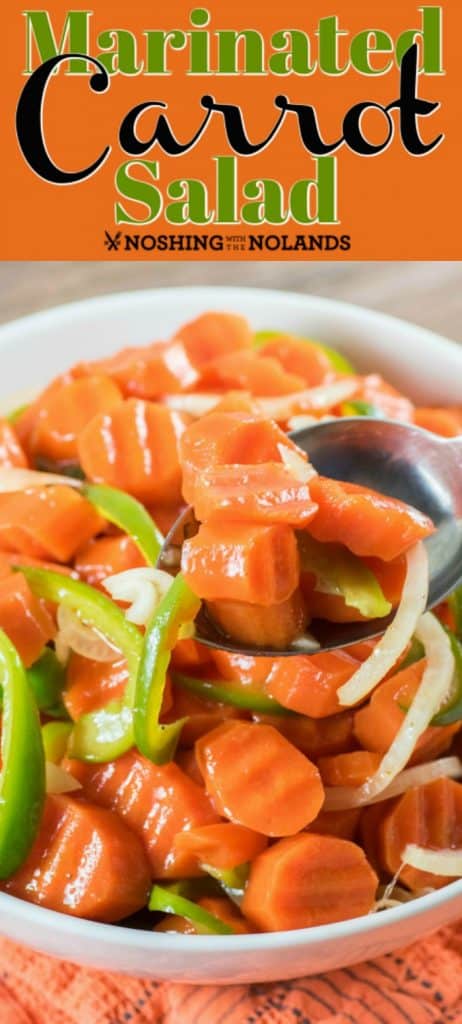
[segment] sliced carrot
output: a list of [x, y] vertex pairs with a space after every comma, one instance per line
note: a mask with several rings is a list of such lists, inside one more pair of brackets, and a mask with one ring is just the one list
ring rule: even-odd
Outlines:
[[248, 322], [244, 317], [231, 313], [210, 311], [203, 314], [183, 325], [176, 334], [175, 340], [180, 339], [192, 364], [197, 367], [202, 367], [205, 363], [227, 353], [252, 348], [253, 335]]
[[66, 685], [63, 695], [63, 701], [70, 716], [75, 722], [82, 715], [105, 706], [109, 701], [118, 699], [123, 696], [128, 680], [128, 672], [125, 660], [121, 659], [111, 662], [99, 662], [73, 653], [68, 663], [66, 678]]
[[309, 927], [362, 916], [370, 911], [374, 901], [378, 880], [360, 847], [348, 841], [331, 836], [307, 833], [286, 838], [276, 843], [257, 857], [251, 867], [250, 876], [242, 905], [243, 912], [248, 919], [264, 931], [276, 931]]
[[56, 630], [53, 620], [44, 603], [33, 594], [24, 576], [20, 573], [14, 573], [0, 579], [0, 627], [8, 636], [17, 650], [25, 666], [29, 667], [40, 655], [44, 647], [55, 635]]
[[278, 360], [270, 357], [263, 357], [255, 352], [238, 352], [224, 355], [206, 363], [202, 370], [201, 385], [211, 389], [240, 389], [247, 391], [256, 396], [273, 396], [287, 394], [302, 390], [306, 386], [303, 377], [286, 371]]
[[406, 575], [406, 560], [404, 555], [400, 555], [390, 561], [385, 561], [381, 558], [371, 557], [364, 558], [364, 562], [377, 579], [386, 599], [396, 608], [401, 598]]
[[303, 655], [277, 659], [265, 685], [266, 692], [285, 707], [316, 719], [334, 715], [342, 709], [337, 697], [337, 690], [354, 674], [360, 663], [345, 651], [337, 650], [308, 656]]
[[40, 404], [40, 409], [29, 439], [29, 449], [34, 456], [42, 456], [54, 462], [77, 461], [78, 452], [77, 441], [82, 430], [96, 415], [110, 412], [123, 402], [119, 387], [107, 376], [96, 376], [71, 381], [49, 395], [47, 400], [43, 399]]
[[203, 470], [195, 481], [193, 504], [198, 521], [215, 523], [233, 521], [273, 523], [281, 523], [298, 528], [306, 526], [316, 513], [317, 507], [311, 499], [309, 485], [297, 480], [287, 468], [279, 463], [262, 463], [254, 466], [228, 465], [218, 466]]
[[372, 556], [388, 561], [397, 558], [418, 541], [430, 535], [435, 529], [430, 519], [415, 509], [393, 498], [389, 498], [367, 488], [354, 484], [332, 480], [319, 476], [310, 481], [310, 490], [312, 498], [319, 507], [318, 511], [307, 527], [308, 532], [321, 542], [341, 542], [358, 556]]
[[308, 340], [303, 340], [287, 334], [281, 334], [272, 338], [259, 348], [259, 352], [264, 356], [269, 356], [278, 360], [287, 372], [297, 375], [303, 379], [303, 387], [313, 387], [324, 383], [334, 377], [332, 365], [328, 356], [321, 346]]
[[354, 644], [348, 645], [347, 652], [348, 653], [362, 663], [371, 655], [377, 643], [377, 639], [372, 639], [359, 642]]
[[6, 419], [0, 418], [0, 467], [27, 467], [28, 463], [27, 458], [22, 448], [15, 430]]
[[[301, 572], [301, 586], [312, 618], [321, 618], [333, 622], [354, 622], [367, 621], [357, 608], [348, 605], [340, 594], [334, 594], [324, 593], [316, 589], [316, 576], [309, 572]], [[399, 603], [406, 575], [406, 559], [404, 554], [388, 562], [372, 557], [361, 559], [377, 579], [385, 598], [395, 607]]]
[[315, 719], [297, 715], [287, 717], [256, 714], [252, 716], [254, 721], [273, 725], [295, 746], [316, 763], [320, 757], [343, 753], [351, 750], [354, 744], [353, 725], [353, 716], [351, 712], [345, 712], [320, 719]]
[[[251, 930], [235, 905], [225, 897], [203, 897], [197, 900], [198, 905], [202, 907], [217, 918], [230, 926], [234, 934], [248, 934]], [[197, 929], [192, 922], [177, 915], [166, 914], [153, 930], [157, 932], [181, 934], [198, 934]]]
[[32, 433], [40, 413], [42, 406], [46, 404], [52, 395], [59, 393], [60, 390], [74, 379], [72, 371], [69, 371], [53, 379], [39, 394], [31, 403], [27, 405], [15, 420], [14, 428], [20, 443], [27, 455], [30, 454], [29, 444]]
[[204, 782], [198, 766], [194, 748], [183, 749], [181, 748], [177, 750], [176, 757], [176, 762], [183, 772], [190, 777], [195, 784], [204, 789]]
[[181, 830], [217, 822], [218, 818], [204, 790], [198, 786], [173, 762], [162, 766], [157, 766], [133, 750], [116, 761], [93, 766], [80, 761], [63, 762], [82, 784], [86, 795], [93, 802], [116, 811], [143, 842], [154, 878], [181, 878], [200, 874], [196, 859], [189, 854], [182, 854], [174, 848], [175, 837]]
[[132, 538], [126, 535], [104, 537], [92, 540], [79, 550], [74, 561], [75, 568], [82, 579], [92, 586], [100, 587], [103, 580], [109, 576], [134, 568], [145, 566], [146, 562]]
[[318, 814], [324, 799], [324, 792], [316, 766], [271, 726], [239, 721], [224, 723], [196, 743], [197, 760], [208, 791], [218, 812], [233, 821], [268, 836], [290, 835], [305, 827]]
[[165, 536], [169, 533], [172, 527], [180, 515], [186, 508], [184, 502], [176, 502], [173, 504], [164, 504], [160, 503], [150, 504], [147, 509], [159, 530]]
[[252, 930], [234, 903], [224, 897], [203, 897], [198, 900], [199, 905], [222, 921], [230, 926], [235, 934], [249, 934]]
[[375, 751], [359, 750], [333, 756], [321, 757], [318, 762], [318, 766], [323, 782], [326, 786], [332, 786], [359, 787], [375, 774], [381, 762], [381, 754]]
[[267, 838], [239, 824], [225, 822], [195, 828], [178, 833], [175, 842], [175, 848], [184, 853], [194, 855], [200, 865], [206, 864], [218, 869], [228, 870], [244, 864], [252, 860], [267, 847]]
[[163, 406], [135, 399], [127, 399], [110, 414], [95, 416], [78, 437], [79, 459], [86, 476], [94, 482], [108, 484], [126, 491], [146, 503], [159, 502], [170, 504], [180, 500], [181, 476], [178, 454], [178, 442], [187, 422], [184, 416]]
[[170, 342], [154, 342], [146, 346], [128, 347], [105, 359], [89, 363], [81, 363], [75, 369], [76, 374], [105, 374], [117, 383], [125, 396], [151, 400], [168, 393], [175, 393], [196, 385], [199, 375], [191, 362], [181, 341], [177, 340]]
[[207, 607], [211, 616], [216, 622], [223, 633], [244, 644], [262, 648], [270, 647], [276, 650], [285, 648], [304, 632], [308, 619], [305, 603], [298, 587], [287, 600], [267, 607], [261, 605], [236, 601], [220, 601], [208, 602]]
[[4, 885], [4, 890], [12, 895], [55, 911], [102, 922], [116, 922], [141, 909], [146, 903], [150, 887], [150, 874], [149, 863], [140, 840], [115, 813], [73, 797], [48, 795], [39, 834], [26, 862]]
[[435, 408], [421, 407], [414, 410], [414, 423], [420, 427], [441, 436], [450, 438], [462, 434], [462, 407]]
[[217, 525], [203, 524], [194, 538], [185, 541], [182, 551], [181, 567], [185, 579], [198, 596], [208, 601], [240, 601], [267, 606], [280, 603], [288, 599], [297, 587], [299, 574], [299, 557], [294, 532], [288, 526], [282, 525], [239, 524], [230, 523]]
[[453, 608], [446, 600], [433, 608], [433, 612], [438, 618], [440, 622], [457, 635], [457, 622], [455, 613]]
[[183, 474], [183, 496], [188, 503], [194, 503], [194, 488], [199, 475], [204, 471], [222, 465], [240, 464], [245, 466], [271, 462], [282, 463], [281, 453], [278, 446], [282, 444], [290, 449], [298, 452], [299, 450], [280, 428], [272, 421], [259, 416], [243, 412], [213, 412], [190, 425], [181, 437], [180, 444], [180, 456]]
[[355, 400], [360, 400], [372, 405], [379, 409], [385, 417], [406, 422], [412, 422], [414, 408], [412, 402], [398, 391], [378, 374], [370, 374], [360, 379], [358, 390], [355, 396]]
[[92, 505], [69, 486], [38, 487], [19, 493], [0, 493], [0, 547], [8, 551], [13, 551], [39, 559], [68, 562], [80, 547], [103, 528], [104, 523]]
[[208, 668], [212, 663], [212, 657], [213, 651], [209, 648], [202, 645], [193, 639], [186, 638], [178, 641], [173, 651], [171, 663], [173, 670], [194, 676], [204, 668]]
[[180, 687], [173, 686], [173, 702], [170, 715], [165, 719], [175, 721], [181, 718], [187, 718], [182, 729], [179, 742], [182, 748], [192, 747], [200, 737], [206, 734], [226, 720], [240, 717], [239, 709], [223, 703], [204, 700]]
[[[365, 750], [374, 751], [383, 754], [388, 750], [404, 720], [407, 709], [410, 705], [420, 684], [426, 663], [423, 659], [396, 673], [376, 688], [367, 704], [356, 712], [354, 718], [354, 729], [357, 740]], [[459, 723], [448, 726], [430, 726], [419, 739], [411, 763], [416, 763], [443, 752], [450, 745], [453, 735], [459, 730]]]
[[[401, 867], [403, 854], [407, 844], [414, 844], [435, 850], [441, 849], [460, 848], [462, 844], [462, 785], [448, 778], [442, 778], [410, 790], [398, 799], [380, 826], [380, 844], [379, 853], [382, 866], [392, 875]], [[407, 865], [400, 870], [400, 881], [411, 889], [416, 890], [428, 887], [439, 888], [447, 884], [449, 878], [424, 872]]]
[[273, 658], [255, 657], [213, 648], [209, 650], [213, 661], [224, 679], [251, 685], [258, 685], [264, 683], [273, 665]]
[[353, 841], [357, 832], [361, 811], [359, 808], [349, 808], [339, 811], [321, 811], [315, 820], [308, 827], [307, 831], [322, 835], [329, 835]]
[[386, 800], [365, 807], [361, 810], [359, 824], [359, 830], [360, 840], [369, 861], [376, 872], [380, 875], [384, 872], [381, 862], [381, 845], [380, 832], [381, 826], [391, 809], [396, 804], [396, 800]]

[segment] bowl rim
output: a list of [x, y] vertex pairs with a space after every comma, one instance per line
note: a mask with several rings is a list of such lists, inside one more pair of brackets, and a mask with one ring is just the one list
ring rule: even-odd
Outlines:
[[[158, 933], [88, 920], [57, 912], [0, 892], [0, 918], [20, 919], [35, 927], [50, 927], [62, 937], [71, 936], [82, 941], [94, 939], [112, 947], [126, 946], [133, 950], [168, 953], [185, 952], [203, 954], [217, 952], [262, 952], [278, 946], [287, 949], [300, 946], [307, 947], [376, 932], [388, 925], [393, 926], [445, 905], [462, 894], [462, 879], [458, 879], [441, 888], [395, 908], [333, 923], [294, 930], [226, 936], [214, 935], [196, 935], [191, 946], [191, 936], [171, 933]], [[245, 294], [249, 301], [267, 299], [271, 302], [283, 302], [295, 307], [305, 304], [308, 313], [312, 311], [328, 315], [329, 311], [343, 313], [351, 322], [357, 320], [364, 324], [400, 327], [417, 340], [444, 347], [448, 353], [462, 361], [462, 350], [456, 342], [407, 320], [353, 303], [301, 292], [249, 286], [200, 285], [180, 286], [174, 285], [117, 292], [106, 292], [80, 300], [64, 303], [0, 324], [0, 359], [2, 345], [21, 335], [30, 327], [46, 329], [64, 318], [84, 318], [93, 308], [110, 308], [113, 314], [119, 307], [136, 306], [142, 301], [161, 299], [166, 293], [181, 304], [181, 300], [200, 293], [211, 302], [216, 295], [228, 296], [231, 301]]]

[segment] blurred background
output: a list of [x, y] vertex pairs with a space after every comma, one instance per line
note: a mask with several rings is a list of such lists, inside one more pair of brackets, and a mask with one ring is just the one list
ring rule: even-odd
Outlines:
[[340, 262], [336, 263], [308, 262], [179, 262], [173, 263], [149, 262], [144, 263], [76, 262], [0, 262], [0, 323], [54, 305], [100, 294], [143, 288], [186, 285], [233, 285], [284, 289], [340, 299], [399, 316], [441, 333], [462, 343], [462, 262]]

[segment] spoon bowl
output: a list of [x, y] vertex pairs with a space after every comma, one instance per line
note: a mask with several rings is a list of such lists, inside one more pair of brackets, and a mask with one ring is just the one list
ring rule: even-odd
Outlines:
[[[462, 437], [451, 439], [441, 438], [415, 426], [384, 419], [359, 417], [346, 417], [329, 420], [292, 432], [289, 436], [307, 455], [317, 472], [324, 476], [365, 486], [411, 505], [432, 519], [437, 530], [425, 542], [429, 558], [429, 592], [427, 608], [435, 607], [462, 582]], [[355, 623], [335, 623], [316, 619], [310, 626], [310, 633], [299, 638], [286, 649], [258, 648], [239, 644], [218, 629], [203, 606], [196, 621], [196, 638], [208, 646], [256, 656], [285, 656], [343, 647], [380, 635], [390, 623], [394, 613], [384, 618]], [[179, 571], [183, 541], [196, 533], [199, 526], [189, 506], [176, 521], [167, 537], [159, 558], [159, 567], [171, 572]]]

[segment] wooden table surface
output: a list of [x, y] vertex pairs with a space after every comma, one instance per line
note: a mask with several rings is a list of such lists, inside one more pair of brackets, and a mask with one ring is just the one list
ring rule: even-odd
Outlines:
[[54, 305], [108, 292], [175, 285], [224, 284], [285, 289], [346, 300], [402, 317], [439, 332], [462, 343], [462, 262], [273, 262], [221, 263], [206, 262], [150, 263], [58, 262], [0, 262], [0, 323]]

